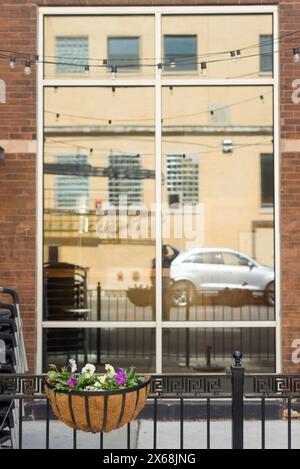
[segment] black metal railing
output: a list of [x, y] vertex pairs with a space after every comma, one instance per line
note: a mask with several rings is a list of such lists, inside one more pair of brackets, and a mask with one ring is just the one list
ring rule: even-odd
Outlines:
[[[245, 425], [249, 419], [256, 422], [256, 434], [259, 428], [259, 448], [266, 449], [267, 435], [270, 440], [278, 430], [271, 425], [267, 434], [267, 423], [270, 419], [281, 421], [281, 442], [285, 437], [282, 429], [286, 428], [286, 449], [293, 448], [293, 419], [297, 413], [300, 396], [300, 375], [274, 374], [257, 375], [253, 374], [246, 374], [241, 362], [242, 356], [239, 352], [235, 352], [233, 365], [228, 373], [220, 374], [168, 375], [156, 375], [152, 378], [150, 395], [145, 408], [138, 418], [140, 422], [147, 421], [148, 434], [141, 432], [143, 446], [153, 450], [162, 448], [162, 434], [166, 439], [166, 433], [162, 426], [171, 420], [176, 429], [176, 436], [171, 436], [171, 447], [182, 449], [188, 447], [199, 448], [200, 436], [202, 437], [202, 448], [219, 447], [214, 437], [214, 430], [216, 419], [230, 423], [222, 427], [222, 438], [228, 438], [228, 428], [232, 429], [230, 448], [235, 449], [242, 449], [249, 446], [244, 431]], [[16, 425], [14, 448], [25, 448], [27, 418], [39, 409], [39, 415], [31, 424], [31, 430], [35, 425], [40, 438], [43, 431], [43, 444], [45, 449], [50, 448], [53, 417], [49, 403], [43, 389], [45, 376], [0, 374], [0, 410], [5, 404], [17, 410], [13, 423], [5, 422], [6, 428], [0, 429], [0, 444], [8, 438], [8, 431], [11, 431], [10, 425]], [[133, 424], [129, 424], [124, 435], [126, 448], [137, 447], [136, 439], [133, 435]], [[91, 435], [94, 443], [96, 438], [100, 449], [112, 448], [112, 443], [106, 433], [98, 436]], [[78, 449], [79, 432], [70, 430], [72, 434], [72, 448]], [[192, 442], [189, 427], [192, 423], [197, 430]], [[0, 427], [6, 416], [0, 413]], [[64, 428], [62, 423], [60, 429], [55, 428], [56, 433]], [[85, 438], [85, 447], [89, 444]]]

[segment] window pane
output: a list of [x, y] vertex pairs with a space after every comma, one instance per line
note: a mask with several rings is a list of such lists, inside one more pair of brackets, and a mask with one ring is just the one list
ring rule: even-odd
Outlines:
[[274, 203], [274, 160], [273, 155], [269, 154], [270, 155], [261, 155], [261, 185], [262, 203], [262, 207], [272, 207]]
[[55, 206], [58, 208], [70, 208], [87, 211], [89, 206], [89, 178], [86, 176], [80, 176], [88, 170], [88, 155], [55, 155], [56, 167], [61, 173], [65, 173], [65, 175], [57, 175], [55, 183], [55, 193], [56, 197]]
[[142, 170], [141, 155], [137, 154], [109, 154], [109, 167], [110, 171], [109, 184], [109, 201], [112, 205], [116, 206], [124, 204], [124, 198], [126, 198], [126, 205], [138, 205], [142, 203], [142, 183], [141, 174]]
[[155, 153], [154, 130], [154, 90], [150, 88], [112, 87], [45, 87], [44, 130], [44, 309], [44, 316], [46, 320], [101, 321], [155, 321], [155, 272], [152, 268], [155, 251]]
[[[54, 79], [67, 80], [73, 78], [84, 80], [98, 79], [105, 80], [113, 78], [111, 67], [117, 65], [117, 79], [151, 79], [155, 77], [156, 69], [155, 58], [155, 24], [154, 15], [69, 15], [45, 16], [44, 43], [44, 55], [46, 63], [44, 69], [44, 76], [48, 79]], [[77, 65], [82, 64], [89, 64], [89, 70]]]
[[197, 158], [194, 158], [192, 154], [177, 154], [172, 155], [166, 155], [166, 161], [167, 187], [170, 207], [176, 206], [187, 203], [192, 204], [198, 203], [199, 197], [199, 171]]
[[[56, 37], [56, 54], [58, 63], [56, 69], [58, 73], [84, 73], [85, 69], [84, 66], [89, 64], [89, 50], [88, 37], [62, 37]], [[78, 65], [84, 65], [82, 67]]]
[[125, 71], [129, 69], [137, 69], [140, 67], [139, 60], [139, 38], [134, 37], [130, 38], [122, 37], [124, 38], [117, 38], [108, 38], [108, 64], [118, 66], [120, 72]]
[[[181, 254], [170, 264], [169, 271], [164, 270], [164, 318], [171, 320], [263, 320], [273, 320], [275, 315], [274, 304], [274, 220], [272, 211], [261, 211], [261, 155], [273, 153], [273, 96], [272, 87], [252, 86], [203, 87], [191, 86], [163, 86], [163, 117], [162, 133], [163, 177], [162, 198], [164, 203], [163, 222], [163, 244], [174, 246], [180, 253], [195, 254], [195, 249], [201, 249], [207, 255], [215, 250], [212, 263], [183, 261], [190, 256]], [[210, 119], [211, 104], [219, 102], [230, 110], [230, 121], [226, 124], [212, 123]], [[177, 196], [178, 203], [173, 207], [169, 207], [170, 193]], [[187, 172], [183, 172], [183, 155], [190, 159]], [[249, 268], [247, 260], [248, 255], [256, 268]]]
[[248, 372], [269, 372], [271, 373], [275, 371], [275, 329], [271, 328], [263, 329], [246, 328], [212, 329], [165, 329], [163, 332], [163, 373], [178, 373], [195, 371], [215, 373], [229, 370], [232, 363], [232, 350], [243, 350], [244, 357], [243, 362]]
[[167, 71], [192, 71], [197, 70], [197, 36], [164, 36], [164, 61], [165, 65], [164, 70]]
[[263, 72], [272, 72], [273, 68], [273, 36], [271, 35], [260, 35], [260, 71]]
[[44, 343], [43, 372], [49, 371], [48, 365], [53, 362], [59, 367], [65, 366], [70, 358], [76, 359], [79, 370], [87, 363], [91, 363], [95, 365], [98, 372], [105, 372], [103, 363], [110, 363], [117, 369], [120, 367], [128, 368], [134, 365], [138, 373], [155, 372], [155, 329], [107, 329], [60, 328], [56, 329], [44, 329]]
[[[165, 65], [163, 72], [167, 74], [176, 74], [176, 78], [187, 77], [193, 72], [193, 77], [214, 79], [221, 78], [245, 78], [254, 79], [260, 76], [261, 72], [272, 72], [273, 67], [272, 60], [272, 51], [273, 29], [273, 14], [254, 14], [202, 15], [198, 14], [194, 15], [162, 15], [162, 42], [164, 47], [163, 54]], [[227, 117], [216, 112], [215, 123], [219, 120], [221, 126]], [[223, 101], [219, 102], [211, 101], [211, 105], [223, 104]]]

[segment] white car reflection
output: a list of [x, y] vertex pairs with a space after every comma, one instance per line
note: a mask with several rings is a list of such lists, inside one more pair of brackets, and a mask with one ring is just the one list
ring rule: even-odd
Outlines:
[[199, 248], [180, 253], [176, 259], [171, 263], [171, 278], [174, 283], [172, 287], [172, 296], [174, 305], [185, 306], [187, 303], [188, 297], [191, 304], [199, 301], [200, 296], [220, 296], [228, 294], [231, 296], [231, 301], [233, 306], [238, 306], [241, 302], [242, 297], [261, 298], [266, 304], [274, 306], [275, 300], [275, 284], [274, 269], [270, 267], [265, 267], [253, 259], [239, 252], [230, 249], [216, 248]]

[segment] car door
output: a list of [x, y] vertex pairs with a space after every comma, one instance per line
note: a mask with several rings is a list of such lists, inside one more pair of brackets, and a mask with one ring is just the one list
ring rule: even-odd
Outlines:
[[223, 268], [222, 261], [220, 253], [209, 251], [200, 253], [191, 257], [190, 262], [191, 262], [190, 267], [193, 272], [193, 276], [198, 289], [205, 293], [213, 293], [218, 291], [221, 287], [223, 276]]
[[253, 278], [252, 270], [249, 265], [249, 259], [243, 256], [238, 253], [222, 251], [222, 256], [224, 267], [224, 280], [227, 284], [227, 288], [233, 289], [234, 288], [252, 288], [252, 276]]

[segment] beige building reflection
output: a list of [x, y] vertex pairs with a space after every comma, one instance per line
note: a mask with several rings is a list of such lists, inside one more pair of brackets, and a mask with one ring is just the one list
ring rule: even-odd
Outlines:
[[[151, 268], [155, 252], [155, 95], [152, 87], [120, 87], [112, 85], [104, 87], [47, 87], [44, 98], [44, 175], [45, 206], [44, 219], [45, 261], [49, 261], [49, 246], [57, 246], [60, 261], [78, 265], [86, 269], [89, 289], [93, 289], [100, 282], [103, 290], [124, 291], [137, 285], [151, 286]], [[164, 86], [162, 94], [162, 199], [165, 207], [163, 217], [163, 243], [175, 246], [179, 251], [196, 247], [211, 247], [230, 248], [248, 255], [264, 265], [274, 266], [273, 220], [273, 102], [271, 86], [200, 87], [196, 86]], [[272, 26], [268, 16], [240, 16], [230, 17], [185, 17], [183, 22], [167, 16], [163, 19], [163, 35], [196, 36], [197, 54], [228, 50], [235, 44], [240, 48], [254, 46], [245, 52], [249, 59], [210, 64], [207, 69], [208, 78], [246, 77], [254, 78], [271, 72], [262, 71], [258, 46], [261, 36], [272, 35]], [[139, 38], [139, 59], [148, 59], [155, 56], [154, 17], [107, 18], [49, 17], [46, 21], [45, 56], [57, 55], [57, 37], [88, 36], [88, 54], [90, 58], [107, 57], [108, 38], [118, 36]], [[110, 79], [110, 67], [91, 68], [87, 71], [67, 72], [69, 58], [62, 63], [66, 69], [59, 72], [54, 64], [45, 67], [46, 78], [64, 79]], [[133, 67], [118, 70], [118, 79], [154, 79], [155, 67]], [[181, 71], [179, 64], [194, 64], [193, 60], [177, 59], [178, 68], [162, 70], [163, 77], [188, 78], [200, 77], [200, 69]], [[109, 226], [108, 207], [115, 207], [116, 225]], [[180, 236], [180, 223], [194, 226], [194, 238], [182, 229]], [[192, 216], [184, 212], [184, 206], [190, 206], [191, 213], [199, 205], [199, 211]], [[122, 201], [124, 196], [128, 196], [128, 204]]]

